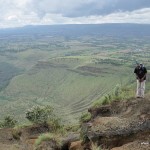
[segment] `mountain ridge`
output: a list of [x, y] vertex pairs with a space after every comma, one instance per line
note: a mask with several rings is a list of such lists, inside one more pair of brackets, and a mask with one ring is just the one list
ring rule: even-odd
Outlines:
[[148, 36], [150, 33], [150, 25], [148, 24], [139, 24], [121, 23], [113, 23], [111, 24], [73, 24], [55, 25], [30, 25], [22, 27], [10, 28], [4, 29], [0, 29], [1, 36], [2, 35], [9, 35], [14, 34], [18, 35], [22, 34], [26, 35], [39, 34], [45, 34], [49, 35], [50, 34], [53, 36], [66, 36], [78, 37], [88, 35], [97, 35], [102, 34], [100, 35], [124, 36], [127, 34], [131, 36]]

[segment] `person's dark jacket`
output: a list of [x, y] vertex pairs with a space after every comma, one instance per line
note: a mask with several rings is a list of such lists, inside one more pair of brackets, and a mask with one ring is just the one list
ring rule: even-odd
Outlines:
[[134, 71], [135, 75], [136, 73], [137, 79], [141, 79], [139, 80], [143, 79], [141, 80], [146, 80], [146, 75], [147, 71], [146, 67], [142, 66], [137, 66]]

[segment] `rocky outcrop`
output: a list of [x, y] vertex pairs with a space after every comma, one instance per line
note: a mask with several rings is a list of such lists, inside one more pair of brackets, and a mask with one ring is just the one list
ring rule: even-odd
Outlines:
[[[150, 150], [150, 100], [148, 96], [147, 98], [143, 99], [134, 99], [119, 101], [113, 101], [110, 105], [105, 105], [95, 108], [90, 108], [89, 111], [92, 117], [90, 121], [83, 123], [81, 127], [81, 135], [77, 132], [71, 132], [65, 135], [59, 139], [60, 143], [54, 139], [50, 139], [42, 141], [39, 145], [36, 146], [36, 150], [93, 150], [92, 148], [93, 144], [107, 150]], [[34, 125], [17, 129], [0, 129], [0, 149], [5, 150], [31, 150], [35, 149], [35, 142], [36, 140], [41, 134], [46, 133], [53, 132], [53, 128], [47, 124]]]
[[[64, 138], [62, 140], [62, 145], [61, 150], [69, 150], [70, 147], [75, 147], [71, 145], [77, 145], [74, 143], [77, 143], [75, 142], [80, 140], [80, 135], [77, 133], [69, 133], [68, 135], [64, 136]], [[80, 143], [76, 144], [79, 145], [79, 144]]]
[[[87, 123], [83, 123], [84, 129], [86, 128], [88, 130], [83, 134], [86, 134], [86, 138], [90, 141], [96, 143], [103, 148], [107, 148], [110, 149], [115, 147], [119, 147], [124, 145], [139, 140], [137, 141], [145, 142], [149, 141], [150, 137], [150, 100], [147, 98], [143, 99], [135, 99], [123, 101], [115, 101], [113, 102], [109, 105], [102, 106], [97, 108], [93, 108], [89, 109], [89, 111], [92, 115], [92, 119]], [[147, 145], [150, 147], [149, 143]]]

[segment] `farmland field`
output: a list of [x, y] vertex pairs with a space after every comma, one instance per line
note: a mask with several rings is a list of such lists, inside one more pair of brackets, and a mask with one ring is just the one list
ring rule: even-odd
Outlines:
[[[41, 31], [33, 34], [17, 33], [13, 32], [10, 34], [3, 32], [0, 36], [0, 93], [0, 119], [8, 114], [14, 114], [16, 118], [21, 121], [25, 114], [26, 110], [36, 105], [51, 105], [55, 108], [55, 112], [65, 121], [72, 123], [76, 122], [80, 115], [90, 107], [94, 101], [98, 99], [104, 95], [113, 91], [117, 84], [121, 85], [122, 87], [129, 86], [134, 89], [136, 85], [133, 70], [136, 64], [136, 61], [144, 63], [149, 70], [150, 68], [150, 42], [149, 44], [150, 35], [142, 35], [142, 38], [137, 35], [131, 36], [123, 34], [122, 36], [108, 34], [98, 34], [94, 29], [92, 34], [85, 33], [77, 36], [74, 32], [73, 36], [65, 32], [60, 36], [59, 32], [54, 34], [49, 33], [45, 33]], [[146, 92], [148, 92], [150, 88], [150, 84], [147, 84]]]

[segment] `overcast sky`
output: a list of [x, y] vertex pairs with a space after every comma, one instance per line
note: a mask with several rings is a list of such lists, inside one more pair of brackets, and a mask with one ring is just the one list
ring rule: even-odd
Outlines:
[[15, 27], [27, 25], [50, 24], [48, 25], [55, 24], [75, 24], [108, 23], [135, 23], [150, 24], [150, 0], [0, 0], [0, 28]]

